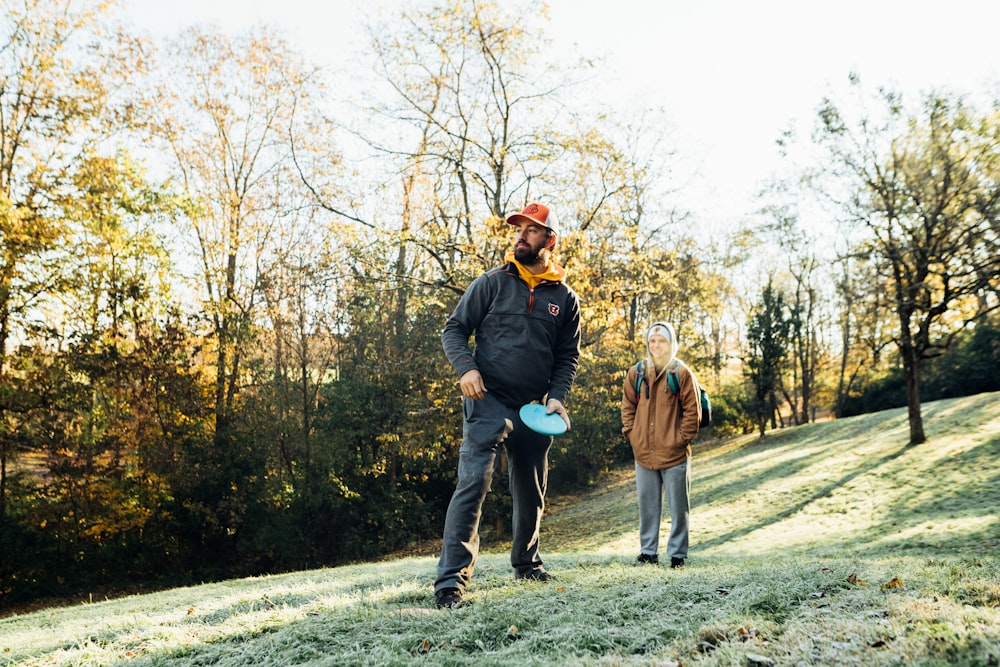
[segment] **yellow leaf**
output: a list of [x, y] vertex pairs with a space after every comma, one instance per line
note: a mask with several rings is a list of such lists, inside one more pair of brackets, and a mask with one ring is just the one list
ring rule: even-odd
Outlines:
[[892, 588], [900, 588], [904, 587], [904, 583], [898, 578], [894, 578], [887, 582], [881, 585], [881, 590], [885, 591]]

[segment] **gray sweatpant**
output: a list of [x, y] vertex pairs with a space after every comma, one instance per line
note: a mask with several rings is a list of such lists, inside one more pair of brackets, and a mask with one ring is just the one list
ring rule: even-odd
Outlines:
[[539, 533], [547, 481], [547, 455], [552, 443], [552, 437], [538, 434], [527, 428], [519, 418], [517, 409], [506, 407], [487, 393], [482, 401], [463, 398], [463, 440], [460, 450], [457, 484], [447, 510], [435, 589], [457, 588], [464, 593], [472, 577], [479, 550], [479, 529], [483, 504], [499, 461], [500, 448], [504, 447], [507, 455], [510, 490], [513, 502], [511, 563], [516, 572], [522, 576], [543, 568], [539, 550]]
[[667, 546], [667, 556], [674, 558], [687, 558], [689, 535], [688, 521], [690, 509], [690, 479], [689, 460], [676, 466], [661, 470], [652, 470], [635, 463], [639, 516], [640, 550], [642, 554], [657, 555], [658, 550], [663, 498], [666, 494], [671, 518], [670, 530]]

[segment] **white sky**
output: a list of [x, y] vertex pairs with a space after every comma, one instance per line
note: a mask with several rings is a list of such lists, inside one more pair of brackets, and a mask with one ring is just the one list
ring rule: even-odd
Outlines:
[[[690, 183], [682, 202], [702, 221], [730, 224], [754, 207], [753, 196], [761, 182], [778, 167], [775, 139], [793, 123], [804, 133], [811, 129], [816, 108], [825, 94], [844, 92], [849, 72], [858, 71], [867, 89], [886, 84], [911, 95], [934, 87], [970, 93], [1000, 93], [1000, 58], [996, 34], [1000, 21], [1000, 0], [843, 0], [822, 3], [816, 0], [550, 0], [551, 22], [543, 23], [556, 49], [569, 55], [607, 56], [603, 95], [616, 105], [664, 107], [674, 124], [673, 134], [691, 173], [677, 175]], [[215, 22], [234, 32], [261, 21], [280, 26], [316, 61], [337, 64], [365, 45], [360, 24], [363, 8], [379, 5], [391, 8], [408, 4], [404, 0], [129, 0], [130, 15], [138, 26], [160, 35], [171, 34], [193, 23]]]

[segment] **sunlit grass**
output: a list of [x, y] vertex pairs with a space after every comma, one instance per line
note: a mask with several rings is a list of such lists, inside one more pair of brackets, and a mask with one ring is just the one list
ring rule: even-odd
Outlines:
[[721, 444], [700, 443], [692, 464], [692, 544], [687, 568], [635, 567], [630, 563], [638, 552], [637, 513], [632, 470], [625, 466], [600, 488], [580, 498], [555, 498], [543, 527], [543, 550], [548, 568], [560, 577], [552, 584], [513, 582], [504, 544], [493, 547], [480, 560], [466, 608], [434, 611], [431, 593], [436, 559], [430, 556], [217, 583], [71, 607], [49, 609], [0, 620], [0, 665], [512, 665], [1000, 665], [1000, 428], [998, 393], [925, 405], [927, 444], [906, 447], [905, 410], [810, 425], [758, 438], [752, 435]]

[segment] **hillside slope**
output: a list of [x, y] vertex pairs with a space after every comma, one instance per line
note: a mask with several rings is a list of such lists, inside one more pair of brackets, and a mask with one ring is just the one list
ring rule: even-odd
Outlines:
[[[692, 464], [692, 557], [789, 554], [814, 555], [881, 555], [926, 552], [988, 554], [1000, 546], [1000, 392], [928, 403], [923, 409], [928, 442], [909, 447], [906, 408], [784, 429], [760, 439], [756, 433], [723, 443], [696, 444]], [[619, 470], [607, 486], [579, 498], [558, 498], [543, 528], [545, 549], [629, 555], [638, 552], [637, 510], [632, 469]]]
[[547, 566], [560, 577], [554, 584], [513, 581], [503, 546], [482, 554], [466, 608], [434, 611], [431, 593], [436, 558], [429, 556], [202, 585], [129, 598], [51, 609], [0, 620], [0, 665], [634, 665], [998, 665], [1000, 655], [1000, 393], [926, 404], [924, 412], [929, 441], [908, 448], [905, 410], [792, 428], [759, 440], [755, 436], [699, 448], [693, 461], [692, 542], [689, 563], [683, 570], [631, 565], [637, 550], [637, 514], [630, 470], [620, 470], [610, 482], [579, 498], [559, 498], [542, 528]]

